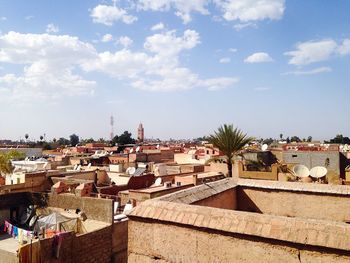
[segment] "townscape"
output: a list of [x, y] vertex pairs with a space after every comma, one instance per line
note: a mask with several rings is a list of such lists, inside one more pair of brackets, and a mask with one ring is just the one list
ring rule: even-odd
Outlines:
[[[197, 140], [185, 142], [146, 142], [143, 124], [139, 124], [137, 140], [128, 138], [132, 143], [114, 145], [106, 142], [93, 142], [82, 144], [61, 146], [50, 150], [29, 147], [29, 143], [7, 142], [1, 144], [0, 217], [3, 231], [0, 236], [0, 262], [163, 262], [217, 262], [230, 262], [233, 258], [252, 262], [262, 258], [269, 262], [278, 261], [277, 256], [282, 254], [291, 262], [299, 258], [312, 262], [325, 257], [336, 262], [347, 262], [349, 245], [349, 199], [350, 189], [346, 184], [350, 184], [350, 146], [346, 144], [315, 142], [287, 142], [282, 135], [268, 145], [247, 135], [231, 125], [224, 125], [211, 135]], [[248, 249], [257, 249], [256, 253], [248, 253]], [[215, 245], [219, 240], [221, 244], [219, 251]], [[10, 154], [12, 159], [4, 160]]]
[[350, 45], [350, 0], [324, 1], [314, 0], [36, 0], [0, 0], [0, 263], [350, 263], [350, 125], [349, 121]]

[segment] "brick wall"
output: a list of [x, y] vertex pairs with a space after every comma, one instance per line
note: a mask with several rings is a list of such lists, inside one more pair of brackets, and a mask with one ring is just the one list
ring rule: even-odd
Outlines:
[[99, 230], [78, 236], [74, 239], [73, 248], [73, 263], [107, 263], [111, 262], [112, 250], [112, 226], [110, 226]]
[[54, 238], [49, 238], [41, 240], [40, 241], [41, 261], [45, 263], [110, 263], [112, 258], [112, 225], [99, 230], [78, 236], [77, 236], [72, 232], [67, 233], [64, 237], [60, 250], [60, 254], [58, 259], [53, 256], [53, 245]]

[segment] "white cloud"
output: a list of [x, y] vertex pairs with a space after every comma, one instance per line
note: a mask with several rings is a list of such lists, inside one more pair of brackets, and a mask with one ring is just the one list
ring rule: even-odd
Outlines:
[[338, 48], [337, 52], [342, 56], [344, 56], [350, 54], [350, 39], [345, 39], [342, 43], [342, 44], [338, 46]]
[[218, 7], [222, 10], [224, 19], [228, 21], [239, 20], [243, 22], [263, 20], [266, 19], [274, 20], [278, 20], [282, 18], [285, 8], [285, 0], [214, 0]]
[[238, 51], [236, 48], [229, 48], [229, 52], [230, 52], [234, 53]]
[[105, 42], [109, 42], [113, 40], [113, 36], [110, 34], [105, 34], [104, 36], [103, 34], [101, 41], [107, 43]]
[[300, 43], [296, 45], [296, 50], [287, 52], [284, 54], [291, 57], [288, 63], [295, 65], [305, 65], [317, 62], [328, 60], [337, 50], [337, 43], [333, 40], [329, 39], [327, 40], [315, 41], [311, 41]]
[[257, 28], [257, 27], [256, 23], [252, 23], [251, 22], [247, 23], [242, 23], [236, 24], [233, 26], [236, 31], [239, 31], [246, 28], [250, 27]]
[[0, 21], [6, 21], [7, 19], [7, 17], [2, 16], [1, 18], [0, 16]]
[[123, 46], [125, 48], [129, 47], [131, 44], [132, 46], [133, 40], [126, 36], [122, 36], [117, 40], [117, 44], [119, 44]]
[[192, 30], [186, 30], [182, 37], [176, 37], [175, 30], [170, 31], [160, 34], [156, 34], [146, 38], [146, 41], [144, 45], [145, 49], [151, 52], [156, 53], [163, 57], [173, 57], [183, 50], [191, 49], [200, 43], [199, 35], [196, 31]]
[[46, 32], [49, 33], [58, 33], [59, 31], [59, 27], [51, 23], [47, 25], [46, 28]]
[[198, 32], [191, 30], [186, 30], [182, 36], [177, 36], [175, 31], [170, 31], [159, 34], [155, 34], [146, 38], [143, 52], [133, 52], [125, 48], [114, 53], [106, 52], [99, 54], [99, 58], [93, 61], [90, 61], [83, 66], [86, 71], [100, 71], [106, 73], [115, 78], [129, 80], [132, 87], [143, 90], [150, 91], [168, 91], [185, 90], [195, 88], [206, 88], [210, 90], [217, 90], [234, 85], [239, 80], [236, 78], [221, 78], [202, 79], [196, 74], [189, 69], [181, 66], [179, 60], [179, 56], [182, 51], [188, 50], [193, 48], [200, 43]]
[[140, 10], [163, 11], [169, 11], [172, 7], [175, 11], [175, 15], [181, 18], [185, 24], [193, 20], [191, 15], [194, 11], [203, 15], [208, 15], [209, 13], [208, 9], [205, 7], [209, 4], [209, 0], [190, 0], [192, 1], [184, 0], [139, 0], [137, 5]]
[[150, 28], [152, 29], [150, 30], [154, 31], [163, 30], [165, 28], [164, 24], [160, 22], [160, 23], [156, 24]]
[[25, 16], [25, 20], [29, 20], [34, 18], [34, 16], [32, 15], [27, 15], [29, 16]]
[[332, 72], [332, 68], [328, 67], [321, 67], [306, 71], [299, 71], [287, 72], [282, 75], [312, 75], [324, 73]]
[[87, 80], [73, 72], [89, 59], [95, 57], [96, 50], [89, 44], [79, 41], [78, 38], [65, 35], [60, 36], [45, 34], [23, 34], [15, 32], [9, 32], [0, 36], [0, 62], [14, 64], [23, 65], [23, 70], [22, 74], [8, 74], [0, 76], [0, 87], [9, 91], [7, 98], [24, 101], [30, 101], [34, 99], [52, 99], [52, 100], [66, 96], [85, 95], [93, 93], [96, 82]]
[[232, 60], [228, 57], [223, 57], [225, 58], [221, 58], [219, 61], [219, 63], [230, 63], [231, 61]]
[[259, 53], [255, 53], [247, 57], [244, 61], [244, 62], [249, 63], [259, 63], [268, 62], [272, 62], [273, 60], [269, 55], [268, 53], [262, 52], [257, 52]]
[[65, 35], [35, 34], [23, 34], [12, 31], [0, 36], [0, 63], [15, 64], [24, 67], [20, 73], [0, 75], [0, 91], [2, 100], [32, 103], [39, 100], [53, 101], [71, 96], [89, 95], [93, 93], [97, 82], [85, 78], [84, 73], [99, 71], [119, 80], [132, 87], [148, 91], [169, 91], [184, 90], [196, 88], [205, 88], [209, 90], [217, 90], [230, 87], [238, 82], [238, 78], [232, 77], [202, 78], [190, 69], [180, 65], [180, 53], [192, 49], [200, 43], [199, 34], [193, 30], [185, 30], [182, 35], [177, 35], [175, 31], [168, 31], [161, 34], [154, 34], [145, 39], [143, 51], [134, 52], [125, 47], [115, 52], [106, 52], [98, 53], [92, 45], [81, 41], [76, 37]]
[[124, 22], [126, 24], [131, 24], [136, 21], [137, 21], [137, 17], [128, 14], [126, 10], [118, 7], [114, 5], [114, 6], [103, 5], [99, 5], [97, 6], [91, 10], [90, 15], [93, 19], [94, 24], [95, 23], [101, 23], [108, 26], [112, 26], [115, 22], [120, 21]]

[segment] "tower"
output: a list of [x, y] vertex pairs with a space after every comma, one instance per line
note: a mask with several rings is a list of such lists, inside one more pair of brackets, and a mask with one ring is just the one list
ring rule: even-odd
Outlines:
[[111, 115], [110, 120], [111, 130], [110, 135], [110, 139], [113, 140], [114, 136], [114, 120], [113, 115]]
[[143, 142], [144, 140], [144, 129], [142, 123], [140, 123], [138, 127], [138, 135], [137, 139], [138, 137], [138, 142]]

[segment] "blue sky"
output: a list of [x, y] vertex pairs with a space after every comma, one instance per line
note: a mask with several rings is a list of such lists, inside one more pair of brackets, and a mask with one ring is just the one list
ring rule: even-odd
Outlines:
[[45, 133], [47, 138], [61, 137], [76, 133], [82, 137], [109, 138], [109, 118], [112, 113], [115, 119], [115, 134], [129, 129], [134, 135], [139, 122], [144, 124], [146, 137], [161, 138], [191, 138], [208, 134], [224, 123], [232, 123], [251, 135], [258, 137], [278, 137], [280, 133], [289, 136], [307, 137], [311, 135], [316, 139], [328, 139], [339, 133], [350, 136], [348, 112], [350, 70], [350, 2], [346, 0], [327, 1], [323, 0], [209, 0], [184, 1], [180, 0], [79, 1], [9, 1], [1, 0], [0, 8], [0, 138], [20, 139], [26, 132], [34, 139]]

